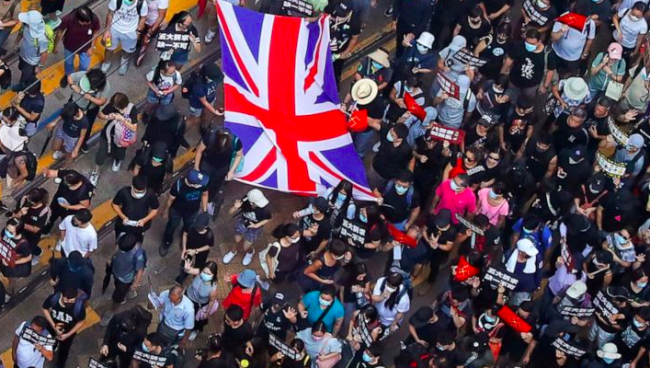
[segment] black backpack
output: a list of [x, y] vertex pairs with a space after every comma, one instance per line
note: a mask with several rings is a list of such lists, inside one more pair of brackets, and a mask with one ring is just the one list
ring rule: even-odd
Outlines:
[[7, 170], [10, 162], [21, 156], [25, 156], [25, 162], [28, 173], [26, 180], [30, 181], [34, 180], [37, 172], [38, 160], [35, 154], [31, 152], [26, 148], [22, 150], [12, 152], [6, 155], [4, 159], [0, 163], [0, 177], [5, 178], [7, 174]]
[[[138, 0], [137, 7], [138, 15], [140, 14], [144, 4], [144, 0]], [[120, 9], [122, 6], [123, 0], [117, 0], [116, 11]]]
[[193, 71], [183, 84], [181, 90], [181, 94], [182, 98], [187, 99], [189, 99], [193, 86], [200, 77], [200, 73], [197, 71]]

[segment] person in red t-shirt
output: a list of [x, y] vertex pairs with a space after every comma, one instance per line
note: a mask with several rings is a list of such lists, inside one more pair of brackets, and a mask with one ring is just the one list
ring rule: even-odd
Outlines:
[[232, 289], [223, 302], [223, 308], [226, 309], [231, 305], [239, 305], [244, 311], [243, 319], [247, 320], [260, 305], [262, 301], [262, 293], [256, 282], [257, 276], [254, 270], [247, 269], [236, 275], [226, 274], [226, 282], [232, 283], [233, 287]]

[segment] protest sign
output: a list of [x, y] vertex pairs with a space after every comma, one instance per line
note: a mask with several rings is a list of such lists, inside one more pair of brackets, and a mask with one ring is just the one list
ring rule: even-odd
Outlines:
[[291, 16], [308, 17], [313, 17], [315, 13], [313, 5], [310, 2], [302, 0], [284, 0], [282, 4], [283, 11], [287, 14]]
[[454, 59], [463, 64], [468, 66], [473, 67], [479, 68], [483, 66], [487, 63], [487, 60], [480, 59], [469, 52], [462, 49], [458, 51], [453, 55]]
[[586, 352], [586, 351], [575, 346], [566, 341], [562, 337], [557, 337], [551, 345], [566, 354], [579, 358], [583, 356]]
[[607, 297], [602, 291], [598, 291], [595, 298], [591, 301], [596, 310], [603, 318], [607, 320], [614, 315], [619, 314], [619, 310]]
[[14, 267], [17, 256], [15, 251], [11, 244], [10, 244], [3, 239], [0, 239], [0, 258], [3, 262], [11, 267]]
[[560, 313], [563, 316], [582, 318], [588, 318], [592, 316], [595, 310], [595, 308], [574, 307], [569, 306], [565, 306], [561, 308]]
[[163, 356], [156, 355], [151, 353], [149, 353], [136, 349], [133, 355], [133, 359], [150, 365], [153, 367], [162, 367], [166, 365], [167, 361], [167, 357]]
[[20, 336], [20, 338], [32, 344], [36, 345], [40, 345], [44, 347], [50, 347], [54, 346], [56, 342], [55, 338], [44, 336], [38, 333], [28, 326], [25, 326]]
[[606, 174], [611, 177], [621, 177], [625, 174], [626, 170], [626, 165], [619, 163], [613, 161], [607, 158], [598, 150], [596, 157], [597, 164], [601, 167]]
[[500, 271], [493, 267], [489, 267], [484, 277], [484, 280], [489, 282], [493, 286], [498, 287], [499, 285], [503, 285], [507, 289], [511, 291], [515, 289], [519, 281], [518, 279], [514, 277], [506, 271]]
[[359, 328], [358, 331], [361, 337], [362, 341], [366, 346], [370, 346], [373, 342], [372, 336], [370, 331], [365, 321], [366, 317], [362, 314], [364, 313], [359, 313], [357, 319]]
[[269, 344], [276, 349], [281, 353], [292, 360], [298, 360], [298, 352], [292, 348], [283, 341], [273, 334], [269, 332]]
[[468, 220], [466, 219], [458, 213], [456, 213], [456, 218], [461, 224], [474, 233], [482, 236], [484, 235], [484, 231], [474, 224]]
[[345, 240], [351, 240], [354, 246], [363, 247], [366, 241], [367, 226], [362, 223], [344, 218], [341, 227], [340, 236]]
[[623, 146], [627, 145], [627, 142], [629, 138], [618, 126], [615, 122], [613, 118], [609, 117], [608, 120], [608, 127], [612, 136], [617, 143]]
[[88, 368], [109, 368], [109, 366], [91, 357], [90, 356], [89, 361]]
[[447, 141], [451, 144], [460, 145], [464, 140], [465, 134], [464, 130], [455, 129], [436, 124], [435, 123], [431, 125], [430, 135], [434, 140], [443, 141]]
[[436, 76], [436, 80], [437, 80], [442, 90], [443, 91], [452, 98], [459, 99], [460, 95], [460, 90], [457, 84], [452, 81], [448, 78], [442, 73], [438, 72]]
[[539, 13], [533, 4], [533, 0], [526, 0], [523, 4], [523, 9], [528, 16], [531, 20], [531, 21], [540, 25], [544, 25], [548, 22], [549, 18]]

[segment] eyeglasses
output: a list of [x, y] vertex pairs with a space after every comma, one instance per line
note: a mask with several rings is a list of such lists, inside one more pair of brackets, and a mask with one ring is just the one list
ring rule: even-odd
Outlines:
[[469, 162], [474, 162], [475, 160], [475, 158], [467, 156], [466, 154], [464, 157], [465, 161], [466, 160]]
[[489, 160], [498, 161], [500, 160], [500, 157], [489, 156], [487, 157]]

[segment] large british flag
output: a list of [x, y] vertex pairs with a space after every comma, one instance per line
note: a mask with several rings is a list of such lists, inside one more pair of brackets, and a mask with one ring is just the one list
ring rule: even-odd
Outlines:
[[237, 175], [238, 180], [257, 186], [303, 195], [315, 196], [344, 178], [353, 183], [355, 198], [368, 199], [374, 198], [368, 187], [364, 167], [357, 155], [346, 127], [345, 117], [339, 109], [339, 102], [329, 48], [329, 22], [327, 16], [312, 24], [303, 19], [260, 14], [219, 0], [217, 7], [221, 38], [223, 69], [225, 76], [225, 114], [226, 126], [241, 139], [245, 153], [243, 170]]

